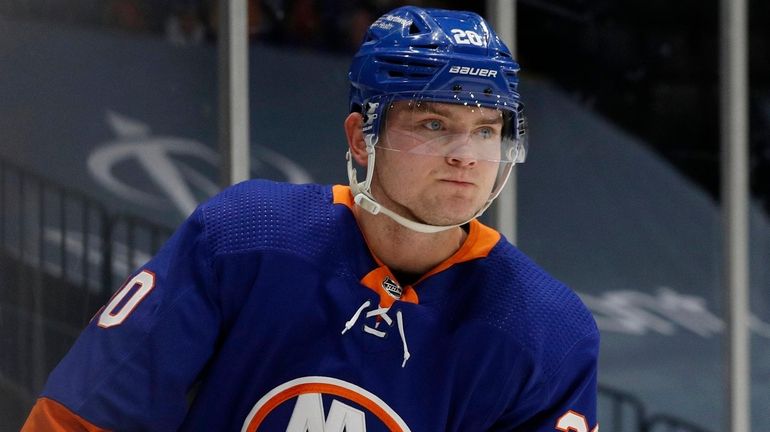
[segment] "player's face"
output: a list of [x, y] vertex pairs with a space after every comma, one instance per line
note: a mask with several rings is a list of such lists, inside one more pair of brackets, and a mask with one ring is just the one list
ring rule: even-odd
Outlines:
[[443, 103], [422, 103], [417, 106], [412, 102], [403, 101], [392, 104], [386, 114], [386, 122], [377, 145], [373, 187], [374, 196], [378, 201], [402, 215], [420, 222], [436, 225], [446, 225], [460, 223], [473, 217], [489, 198], [497, 177], [500, 166], [502, 116], [498, 110]]

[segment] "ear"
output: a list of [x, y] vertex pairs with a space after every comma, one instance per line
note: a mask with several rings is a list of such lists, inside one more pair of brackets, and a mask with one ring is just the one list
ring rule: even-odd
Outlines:
[[363, 117], [361, 113], [353, 112], [348, 115], [344, 122], [344, 127], [350, 152], [353, 159], [359, 166], [366, 167], [368, 159], [365, 142], [362, 129], [363, 125]]

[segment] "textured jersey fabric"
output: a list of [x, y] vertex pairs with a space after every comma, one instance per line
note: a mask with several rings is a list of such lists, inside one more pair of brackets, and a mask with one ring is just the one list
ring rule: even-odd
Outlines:
[[352, 213], [349, 188], [250, 181], [233, 186], [198, 208], [149, 263], [136, 271], [112, 301], [97, 314], [50, 377], [26, 428], [34, 431], [32, 417], [45, 418], [41, 412], [68, 412], [99, 430], [282, 431], [563, 431], [589, 432], [596, 427], [596, 373], [599, 335], [592, 316], [573, 292], [540, 269], [495, 231], [473, 220], [467, 240], [457, 254], [411, 286], [401, 287], [391, 272], [371, 254]]

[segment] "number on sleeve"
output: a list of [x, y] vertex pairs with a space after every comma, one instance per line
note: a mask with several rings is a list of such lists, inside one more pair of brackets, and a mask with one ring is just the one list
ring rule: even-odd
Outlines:
[[[114, 296], [103, 310], [99, 316], [98, 323], [99, 327], [108, 328], [122, 324], [136, 307], [154, 287], [155, 283], [155, 274], [147, 270], [143, 270], [126, 283]], [[123, 300], [130, 294], [130, 297], [124, 303]]]
[[[574, 411], [570, 410], [557, 420], [556, 429], [565, 432], [589, 432], [588, 422], [584, 416]], [[590, 432], [599, 432], [599, 425], [597, 424], [595, 428]]]

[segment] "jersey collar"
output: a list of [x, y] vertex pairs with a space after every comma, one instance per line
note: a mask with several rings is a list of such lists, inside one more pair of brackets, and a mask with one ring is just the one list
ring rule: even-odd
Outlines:
[[[500, 241], [500, 233], [474, 219], [469, 222], [469, 230], [468, 235], [461, 247], [450, 257], [436, 266], [418, 279], [415, 285], [436, 274], [448, 269], [456, 264], [487, 257], [496, 244]], [[379, 293], [381, 300], [392, 304], [392, 300], [388, 300], [389, 295], [383, 292], [381, 281], [385, 276], [395, 280], [392, 273], [371, 251], [369, 246], [369, 252], [380, 267], [371, 270], [360, 282]], [[355, 205], [349, 185], [333, 185], [333, 204], [344, 205], [352, 212]], [[417, 303], [417, 296], [411, 286], [403, 287], [402, 300]]]

